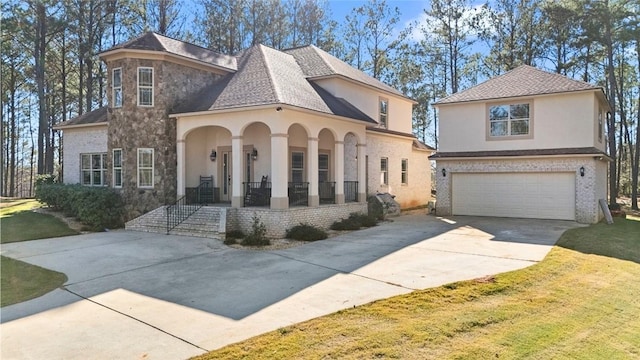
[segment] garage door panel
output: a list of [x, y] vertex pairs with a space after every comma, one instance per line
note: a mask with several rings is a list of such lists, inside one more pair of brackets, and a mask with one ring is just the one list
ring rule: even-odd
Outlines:
[[575, 173], [469, 173], [467, 174], [452, 174], [452, 210], [454, 215], [492, 216], [575, 220]]

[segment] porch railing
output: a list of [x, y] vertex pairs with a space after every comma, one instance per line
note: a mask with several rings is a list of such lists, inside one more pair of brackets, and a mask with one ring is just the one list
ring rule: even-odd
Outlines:
[[186, 193], [185, 195], [189, 204], [197, 203], [202, 204], [212, 204], [220, 202], [220, 188], [216, 187], [202, 187], [204, 188], [196, 187], [191, 188], [186, 188]]
[[319, 197], [319, 204], [335, 204], [335, 182], [320, 182], [318, 191]]
[[344, 184], [344, 188], [345, 202], [357, 202], [358, 200], [358, 181], [345, 181]]
[[271, 194], [271, 182], [261, 181], [263, 182], [244, 182], [243, 187], [245, 191], [244, 194], [244, 207], [255, 206], [270, 206]]
[[[173, 203], [167, 206], [166, 210], [167, 218], [166, 225], [166, 229], [167, 235], [173, 229], [202, 207], [204, 205], [201, 203], [192, 203], [188, 201], [188, 197], [185, 195], [180, 198]], [[199, 189], [204, 186], [201, 184], [195, 189]]]
[[288, 187], [289, 206], [308, 206], [308, 196], [309, 190], [308, 192], [309, 182], [289, 182]]

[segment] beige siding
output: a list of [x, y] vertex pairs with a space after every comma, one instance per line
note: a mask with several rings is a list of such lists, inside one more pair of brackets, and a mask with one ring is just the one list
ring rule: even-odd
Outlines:
[[107, 126], [97, 126], [95, 127], [75, 128], [65, 129], [63, 136], [64, 159], [63, 182], [67, 184], [73, 184], [80, 183], [80, 154], [87, 153], [107, 153]]

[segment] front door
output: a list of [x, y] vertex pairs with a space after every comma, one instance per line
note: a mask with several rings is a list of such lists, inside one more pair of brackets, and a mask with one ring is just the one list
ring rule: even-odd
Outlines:
[[222, 152], [222, 161], [221, 192], [221, 201], [230, 202], [232, 197], [232, 176], [231, 151]]

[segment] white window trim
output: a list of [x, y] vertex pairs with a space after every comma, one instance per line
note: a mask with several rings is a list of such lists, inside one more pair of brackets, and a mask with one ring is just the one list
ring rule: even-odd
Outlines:
[[[408, 172], [409, 174], [408, 167], [408, 159], [404, 158], [402, 159], [401, 160], [401, 185], [405, 185], [404, 186], [408, 185]], [[402, 168], [403, 164], [406, 164], [404, 171]], [[403, 182], [403, 178], [404, 176], [404, 180]]]
[[[155, 181], [154, 177], [155, 167], [155, 156], [153, 148], [138, 148], [137, 151], [137, 188], [154, 188]], [[145, 167], [140, 167], [140, 156], [142, 151], [151, 150], [151, 168]], [[140, 169], [151, 169], [151, 185], [147, 185], [141, 186], [140, 181]]]
[[[386, 157], [381, 157], [380, 160], [380, 186], [388, 186], [389, 184], [389, 159]], [[384, 171], [382, 168], [382, 161], [385, 160], [386, 165], [386, 169]]]
[[[123, 100], [122, 83], [122, 68], [120, 67], [118, 68], [114, 68], [112, 71], [112, 83], [111, 81], [112, 87], [112, 103], [114, 108], [118, 108], [122, 107], [124, 99]], [[115, 75], [116, 71], [119, 71], [120, 75], [120, 86], [118, 87], [115, 86]], [[116, 104], [116, 90], [120, 90], [120, 98], [121, 102], [120, 105]]]
[[[530, 99], [524, 99], [520, 100], [516, 100], [507, 102], [502, 102], [488, 103], [486, 106], [486, 140], [497, 141], [503, 140], [526, 139], [532, 139], [534, 131], [534, 102]], [[529, 107], [528, 130], [528, 134], [515, 135], [511, 135], [511, 126], [512, 118], [507, 119], [508, 123], [507, 128], [508, 134], [503, 136], [495, 136], [491, 134], [490, 108], [496, 106], [505, 106], [518, 105], [520, 104], [527, 104]], [[525, 120], [523, 119], [514, 119], [517, 120]]]
[[[378, 115], [379, 127], [381, 128], [388, 129], [389, 121], [389, 101], [388, 99], [383, 97], [379, 97], [378, 106]], [[381, 107], [382, 102], [386, 102], [386, 113], [382, 114], [382, 105]], [[382, 120], [382, 116], [385, 115], [385, 120], [383, 124]]]
[[[153, 107], [154, 105], [155, 91], [154, 86], [155, 88], [155, 72], [153, 67], [138, 67], [137, 70], [137, 105], [140, 107]], [[151, 86], [140, 86], [140, 70], [145, 70], [143, 69], [147, 69], [151, 70]], [[151, 104], [140, 104], [140, 88], [151, 89]]]
[[[93, 152], [95, 153], [80, 153], [80, 184], [84, 186], [101, 187], [106, 186], [105, 176], [106, 174], [106, 153]], [[92, 165], [93, 155], [100, 155], [101, 167], [99, 170], [93, 169]], [[100, 171], [100, 177], [101, 179], [99, 185], [93, 182], [93, 171]], [[90, 178], [90, 183], [85, 185], [84, 180], [84, 172], [89, 170]], [[85, 169], [83, 166], [83, 156], [89, 156], [89, 168]]]
[[[123, 172], [123, 152], [121, 148], [117, 148], [112, 150], [112, 175], [113, 187], [116, 188], [122, 188], [124, 175]], [[116, 168], [115, 161], [115, 154], [118, 150], [120, 153], [120, 166]], [[117, 184], [116, 179], [116, 170], [119, 169], [120, 171], [120, 185], [115, 185]]]

